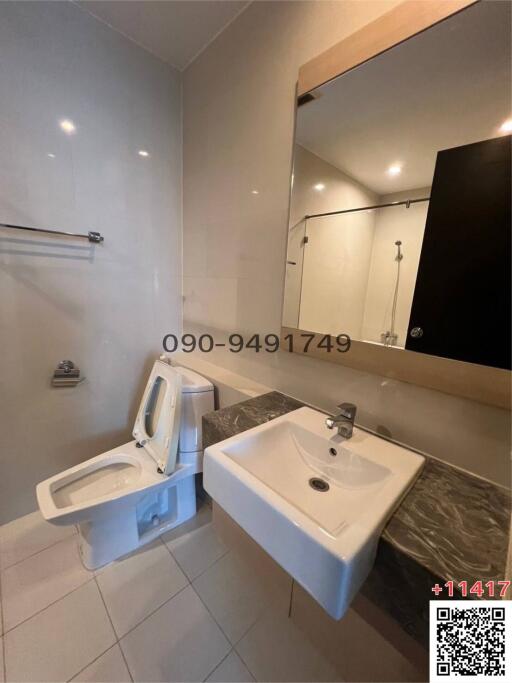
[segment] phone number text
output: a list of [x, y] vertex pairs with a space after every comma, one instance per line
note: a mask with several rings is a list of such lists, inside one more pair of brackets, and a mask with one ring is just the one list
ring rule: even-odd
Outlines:
[[212, 352], [216, 348], [225, 348], [233, 353], [239, 353], [244, 349], [248, 349], [257, 353], [262, 352], [275, 353], [281, 348], [290, 352], [296, 350], [306, 354], [315, 349], [331, 352], [347, 353], [351, 345], [351, 338], [346, 334], [340, 334], [335, 337], [328, 335], [323, 336], [310, 333], [286, 334], [281, 338], [276, 334], [254, 334], [247, 338], [238, 333], [230, 334], [227, 341], [217, 342], [211, 334], [202, 334], [198, 336], [187, 333], [180, 336], [173, 334], [167, 334], [163, 339], [163, 347], [165, 351], [170, 353], [180, 350], [187, 352], [192, 352], [198, 350], [204, 353]]

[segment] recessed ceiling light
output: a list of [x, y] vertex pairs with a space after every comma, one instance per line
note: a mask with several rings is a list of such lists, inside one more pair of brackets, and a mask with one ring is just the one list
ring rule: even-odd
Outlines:
[[508, 132], [512, 132], [512, 119], [506, 119], [508, 120], [504, 121], [500, 127], [500, 131], [503, 132], [507, 133]]
[[258, 195], [259, 193], [259, 191], [255, 189], [251, 190], [251, 193], [254, 195]]
[[387, 169], [387, 173], [390, 175], [394, 176], [400, 174], [402, 170], [402, 167], [398, 164], [393, 164]]
[[69, 119], [63, 119], [59, 121], [59, 124], [61, 128], [66, 134], [70, 135], [76, 132], [76, 127], [74, 123]]
[[318, 183], [314, 185], [314, 189], [317, 191], [323, 191], [325, 188], [325, 184], [321, 183]]
[[47, 156], [52, 159], [55, 159], [56, 157], [57, 156], [53, 153], [48, 153]]
[[142, 149], [138, 151], [138, 155], [142, 157], [149, 157], [149, 153], [145, 150], [142, 150]]

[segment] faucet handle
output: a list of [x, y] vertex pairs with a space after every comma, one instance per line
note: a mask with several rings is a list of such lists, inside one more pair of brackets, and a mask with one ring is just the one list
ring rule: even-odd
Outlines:
[[342, 416], [354, 422], [357, 410], [357, 406], [354, 404], [345, 402], [338, 405]]

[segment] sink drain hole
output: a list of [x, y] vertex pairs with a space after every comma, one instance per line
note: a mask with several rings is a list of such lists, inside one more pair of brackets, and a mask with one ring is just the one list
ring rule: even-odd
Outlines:
[[328, 483], [322, 479], [314, 477], [310, 479], [309, 480], [309, 485], [315, 490], [320, 492], [324, 492], [328, 491], [330, 487]]

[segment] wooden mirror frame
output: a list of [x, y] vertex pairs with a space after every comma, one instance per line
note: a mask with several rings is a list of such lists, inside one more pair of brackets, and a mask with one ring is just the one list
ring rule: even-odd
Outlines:
[[[349, 351], [345, 353], [337, 352], [334, 336], [332, 338], [334, 350], [330, 352], [316, 346], [325, 335], [315, 332], [315, 337], [308, 347], [307, 355], [363, 371], [415, 384], [502, 408], [510, 408], [511, 390], [511, 375], [510, 371], [389, 347], [385, 347], [354, 340]], [[302, 95], [324, 84], [474, 4], [480, 0], [405, 0], [394, 8], [300, 67], [298, 81], [297, 96]], [[290, 349], [290, 334], [293, 339], [293, 353], [303, 353], [308, 337], [300, 336], [314, 334], [297, 328], [281, 327], [282, 348]]]

